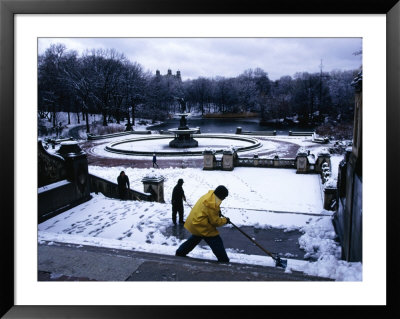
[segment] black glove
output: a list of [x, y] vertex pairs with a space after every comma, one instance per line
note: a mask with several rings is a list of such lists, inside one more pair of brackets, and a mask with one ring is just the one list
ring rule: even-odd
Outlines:
[[226, 224], [229, 224], [230, 222], [230, 220], [227, 216], [226, 219], [227, 220]]

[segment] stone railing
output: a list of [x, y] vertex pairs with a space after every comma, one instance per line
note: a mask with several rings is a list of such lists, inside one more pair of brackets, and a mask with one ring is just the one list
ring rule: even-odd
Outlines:
[[237, 159], [237, 165], [235, 166], [252, 167], [260, 167], [281, 168], [296, 168], [296, 159], [294, 158], [278, 158], [280, 157], [276, 156], [273, 158], [258, 158], [258, 156], [253, 156], [255, 157], [249, 158], [241, 157]]
[[38, 195], [38, 221], [41, 222], [81, 203], [90, 199], [90, 190], [88, 180], [88, 164], [86, 155], [80, 148], [76, 142], [68, 140], [61, 143], [60, 148], [55, 155], [48, 153], [40, 140], [38, 143], [38, 178], [39, 182]]
[[[44, 147], [41, 141], [38, 142], [38, 173], [39, 177], [38, 198], [38, 222], [40, 223], [90, 199], [92, 191], [96, 193], [101, 192], [107, 197], [118, 198], [118, 185], [102, 178], [88, 173], [88, 163], [86, 153], [82, 151], [77, 142], [68, 140], [61, 143], [59, 150], [54, 154], [49, 153]], [[138, 200], [164, 202], [164, 177], [157, 177], [147, 176], [141, 181], [143, 182], [144, 192], [130, 189], [127, 193], [127, 200]]]
[[330, 153], [327, 151], [323, 151], [317, 154], [316, 156], [303, 148], [300, 148], [297, 153], [295, 158], [279, 158], [279, 156], [275, 156], [272, 158], [262, 158], [255, 155], [252, 157], [239, 157], [234, 149], [228, 149], [223, 152], [222, 158], [218, 159], [215, 155], [215, 151], [208, 149], [203, 152], [204, 170], [232, 170], [236, 167], [256, 167], [279, 168], [285, 168], [296, 169], [296, 174], [320, 174], [322, 183], [324, 184], [324, 209], [330, 210], [334, 209], [334, 202], [337, 190], [336, 186], [326, 182], [330, 180], [331, 172], [331, 168]]
[[[101, 193], [106, 196], [112, 198], [119, 198], [118, 188], [117, 184], [97, 176], [92, 174], [89, 174], [91, 192], [97, 193]], [[128, 189], [125, 200], [137, 200], [150, 201], [154, 201], [155, 199], [151, 193], [147, 193], [138, 191], [132, 189]]]

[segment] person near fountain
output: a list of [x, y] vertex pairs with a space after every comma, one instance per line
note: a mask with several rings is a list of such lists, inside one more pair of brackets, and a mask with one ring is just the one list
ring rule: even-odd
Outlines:
[[126, 175], [124, 171], [121, 171], [120, 174], [117, 179], [118, 184], [118, 188], [119, 198], [123, 200], [126, 199], [127, 191], [130, 187], [129, 179], [127, 175]]
[[209, 191], [198, 200], [192, 209], [183, 226], [192, 234], [176, 251], [175, 255], [178, 256], [185, 257], [190, 252], [204, 239], [211, 248], [214, 254], [217, 258], [219, 262], [229, 262], [229, 260], [222, 240], [216, 227], [219, 227], [227, 224], [230, 222], [229, 218], [221, 217], [220, 212], [220, 207], [221, 203], [228, 195], [228, 190], [225, 186], [221, 185], [214, 190]]
[[153, 155], [153, 167], [157, 166], [157, 169], [159, 167], [157, 163], [157, 160], [155, 152]]
[[179, 179], [176, 186], [173, 189], [171, 203], [172, 201], [172, 220], [175, 226], [177, 223], [176, 221], [177, 213], [179, 214], [179, 224], [184, 224], [184, 213], [183, 200], [187, 201], [186, 200], [185, 194], [183, 189], [182, 186], [184, 182], [183, 179]]

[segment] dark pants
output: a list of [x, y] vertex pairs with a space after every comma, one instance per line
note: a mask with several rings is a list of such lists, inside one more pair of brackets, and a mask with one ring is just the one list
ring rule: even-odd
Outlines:
[[229, 259], [227, 255], [221, 238], [219, 235], [212, 237], [203, 237], [192, 235], [177, 249], [176, 254], [178, 256], [185, 256], [195, 248], [203, 238], [211, 248], [214, 254], [217, 258], [219, 262], [229, 262]]
[[173, 204], [172, 209], [172, 219], [174, 224], [176, 224], [176, 217], [178, 212], [179, 214], [179, 223], [183, 223], [184, 222], [183, 218], [184, 212], [183, 204], [182, 206], [174, 206]]
[[157, 163], [155, 162], [153, 162], [153, 167], [156, 167], [154, 166], [159, 167]]
[[118, 188], [119, 196], [119, 198], [124, 200], [125, 198], [126, 200], [127, 190], [126, 188], [125, 188]]

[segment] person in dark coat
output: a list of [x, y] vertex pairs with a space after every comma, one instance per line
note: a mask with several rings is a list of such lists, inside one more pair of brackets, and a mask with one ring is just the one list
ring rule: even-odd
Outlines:
[[157, 169], [159, 167], [157, 163], [156, 154], [153, 154], [153, 167], [157, 166]]
[[120, 174], [117, 179], [118, 184], [118, 188], [119, 198], [122, 199], [126, 199], [127, 191], [130, 187], [129, 179], [127, 175], [126, 175], [124, 171], [121, 171]]
[[172, 197], [172, 220], [175, 225], [176, 225], [176, 221], [177, 213], [179, 213], [179, 224], [184, 224], [184, 220], [183, 219], [184, 213], [183, 200], [187, 201], [182, 186], [184, 182], [183, 179], [179, 179], [176, 186], [173, 188]]

